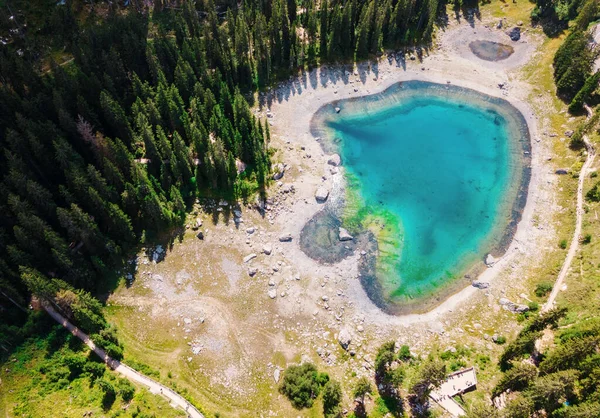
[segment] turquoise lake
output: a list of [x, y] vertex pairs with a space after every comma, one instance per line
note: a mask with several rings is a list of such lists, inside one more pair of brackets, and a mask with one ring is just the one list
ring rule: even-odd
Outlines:
[[317, 130], [326, 137], [324, 147], [341, 155], [348, 186], [347, 195], [352, 201], [356, 216], [365, 218], [370, 215], [377, 220], [382, 232], [386, 228], [392, 233], [384, 234], [387, 247], [395, 250], [385, 253], [381, 241], [375, 271], [367, 292], [380, 305], [412, 305], [427, 298], [440, 299], [440, 295], [453, 291], [458, 282], [464, 284], [464, 274], [480, 266], [486, 254], [503, 252], [516, 227], [525, 198], [529, 177], [527, 158], [529, 151], [529, 135], [522, 115], [507, 102], [464, 89], [421, 82], [410, 82], [397, 85], [376, 96], [336, 102], [335, 106], [342, 109], [338, 115], [326, 106], [314, 122]]

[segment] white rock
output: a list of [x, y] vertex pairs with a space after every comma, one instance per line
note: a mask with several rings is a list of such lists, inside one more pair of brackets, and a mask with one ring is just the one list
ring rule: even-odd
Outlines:
[[248, 274], [251, 278], [252, 277], [256, 275], [258, 271], [257, 267], [249, 267], [248, 270]]
[[338, 154], [334, 154], [328, 159], [327, 163], [335, 167], [340, 165], [341, 163], [341, 158]]
[[272, 253], [272, 245], [268, 243], [264, 245], [263, 246], [262, 250], [264, 254], [269, 255]]
[[318, 203], [325, 203], [329, 195], [329, 191], [326, 187], [322, 186], [317, 189], [317, 190], [315, 194], [315, 198]]
[[257, 257], [257, 254], [253, 253], [252, 253], [243, 258], [243, 262], [246, 263]]
[[255, 228], [254, 227], [250, 227], [246, 229], [246, 232], [249, 234], [253, 234], [255, 232]]
[[273, 288], [269, 290], [268, 293], [269, 298], [274, 299], [277, 297], [277, 290]]
[[283, 234], [279, 237], [279, 241], [282, 242], [288, 242], [292, 241], [292, 237], [290, 233], [285, 233], [287, 234]]
[[353, 238], [345, 228], [340, 227], [339, 230], [339, 240], [342, 241], [349, 241], [353, 240]]
[[486, 259], [485, 257], [485, 262], [486, 266], [491, 267], [497, 262], [497, 259], [490, 254], [487, 254]]
[[346, 351], [351, 342], [352, 338], [352, 337], [348, 329], [344, 328], [340, 331], [340, 332], [338, 336], [338, 341], [341, 346]]

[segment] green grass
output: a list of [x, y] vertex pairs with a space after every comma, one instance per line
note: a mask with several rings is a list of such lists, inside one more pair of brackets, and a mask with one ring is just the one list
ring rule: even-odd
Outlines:
[[[141, 386], [132, 384], [107, 368], [93, 353], [77, 339], [56, 325], [46, 336], [29, 339], [15, 350], [0, 370], [0, 417], [80, 417], [89, 412], [94, 416], [133, 418], [152, 417], [186, 417], [185, 411], [173, 409], [164, 398], [150, 393]], [[114, 396], [107, 395], [103, 387], [112, 386], [115, 390]], [[132, 389], [136, 390], [130, 400], [126, 392]]]

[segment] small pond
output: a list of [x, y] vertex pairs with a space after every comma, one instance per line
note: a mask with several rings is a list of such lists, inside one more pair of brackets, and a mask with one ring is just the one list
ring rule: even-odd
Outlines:
[[515, 52], [512, 46], [496, 42], [484, 40], [475, 40], [477, 41], [472, 41], [469, 45], [470, 50], [479, 58], [488, 61], [500, 61], [506, 59], [511, 56]]

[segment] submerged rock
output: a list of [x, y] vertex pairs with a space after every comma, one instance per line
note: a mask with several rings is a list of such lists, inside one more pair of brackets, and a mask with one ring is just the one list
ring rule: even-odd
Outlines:
[[329, 190], [323, 186], [322, 186], [317, 189], [317, 190], [315, 194], [315, 198], [318, 203], [325, 203], [329, 195]]
[[341, 163], [341, 157], [338, 155], [340, 154], [334, 154], [328, 159], [327, 163], [335, 167], [340, 165]]
[[349, 234], [349, 233], [345, 228], [339, 227], [339, 240], [342, 241], [349, 241], [353, 240], [353, 236]]

